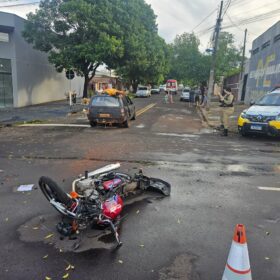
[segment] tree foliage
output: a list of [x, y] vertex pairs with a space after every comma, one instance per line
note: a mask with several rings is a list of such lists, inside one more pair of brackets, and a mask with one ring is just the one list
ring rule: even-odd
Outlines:
[[202, 54], [199, 50], [200, 40], [192, 33], [184, 33], [181, 35], [177, 35], [175, 39], [173, 44], [171, 44], [172, 51], [171, 60], [171, 70], [169, 74], [170, 78], [173, 77], [189, 85], [199, 84], [199, 83], [208, 79], [210, 68], [210, 61], [209, 57]]
[[37, 49], [48, 53], [49, 61], [54, 64], [57, 70], [61, 72], [65, 69], [72, 69], [79, 75], [85, 77], [84, 91], [83, 96], [87, 97], [87, 88], [89, 80], [93, 77], [98, 66], [104, 63], [110, 68], [117, 68], [124, 77], [131, 80], [147, 81], [148, 76], [150, 80], [157, 80], [162, 76], [165, 69], [165, 63], [160, 61], [161, 58], [164, 62], [165, 55], [164, 50], [165, 42], [159, 38], [155, 21], [156, 18], [151, 7], [142, 0], [42, 0], [38, 10], [34, 13], [30, 13], [23, 32], [23, 37]]
[[[200, 42], [194, 33], [185, 33], [181, 35], [177, 35], [174, 41], [171, 45], [172, 54], [171, 57], [171, 69], [169, 73], [169, 78], [173, 77], [189, 85], [197, 85], [203, 82], [208, 81], [212, 58], [210, 55], [201, 53], [199, 49]], [[220, 76], [228, 76], [235, 73], [238, 73], [241, 60], [241, 49], [238, 49], [235, 45], [234, 37], [232, 34], [225, 32], [221, 32], [218, 47], [216, 61], [216, 78], [218, 81]]]
[[233, 34], [226, 32], [221, 32], [219, 38], [219, 39], [216, 62], [216, 77], [224, 76], [226, 77], [240, 72], [240, 67], [242, 56], [241, 57], [242, 49], [240, 48], [236, 48]]
[[[168, 70], [168, 48], [164, 40], [159, 37], [156, 22], [156, 17], [150, 5], [146, 4], [143, 0], [127, 0], [125, 4], [125, 8], [127, 12], [126, 18], [120, 23], [124, 31], [125, 29], [124, 38], [124, 55], [117, 66], [117, 72], [136, 89], [137, 84], [141, 83], [145, 84], [146, 83], [156, 84], [162, 81]], [[133, 16], [133, 20], [128, 20]]]

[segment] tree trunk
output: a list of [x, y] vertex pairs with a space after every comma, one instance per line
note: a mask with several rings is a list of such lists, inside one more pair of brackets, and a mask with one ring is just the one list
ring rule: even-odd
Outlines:
[[84, 82], [83, 97], [83, 98], [87, 98], [88, 96], [88, 85], [90, 78], [89, 80], [88, 74], [85, 74], [84, 77], [85, 77]]
[[132, 82], [133, 92], [136, 93], [138, 85], [138, 82], [136, 80], [132, 80]]

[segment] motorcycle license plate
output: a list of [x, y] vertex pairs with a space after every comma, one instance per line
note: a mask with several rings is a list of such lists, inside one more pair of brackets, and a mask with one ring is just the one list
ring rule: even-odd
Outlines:
[[111, 115], [109, 114], [99, 114], [99, 117], [102, 118], [110, 118]]
[[251, 130], [255, 130], [260, 131], [262, 130], [262, 126], [260, 125], [251, 125], [250, 129], [251, 127]]

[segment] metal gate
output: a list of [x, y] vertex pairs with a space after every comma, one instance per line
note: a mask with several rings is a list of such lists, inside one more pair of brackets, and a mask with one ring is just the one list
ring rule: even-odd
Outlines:
[[1, 59], [0, 57], [0, 107], [12, 107], [13, 105], [13, 94], [11, 66], [11, 60], [7, 59]]

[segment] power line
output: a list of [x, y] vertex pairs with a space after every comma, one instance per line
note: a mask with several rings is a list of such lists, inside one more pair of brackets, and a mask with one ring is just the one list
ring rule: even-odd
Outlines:
[[264, 14], [260, 14], [250, 18], [245, 19], [241, 19], [233, 24], [224, 26], [223, 29], [225, 29], [230, 28], [234, 26], [238, 26], [252, 23], [258, 21], [260, 21], [272, 18], [273, 17], [278, 16], [279, 12], [280, 14], [280, 9], [276, 9], [278, 10], [271, 11]]
[[192, 31], [193, 31], [198, 27], [205, 21], [215, 12], [217, 11], [217, 8], [215, 9], [208, 15], [198, 24], [193, 28], [192, 27]]

